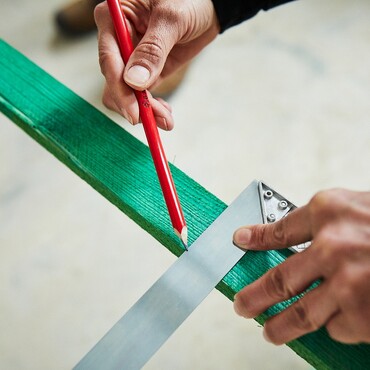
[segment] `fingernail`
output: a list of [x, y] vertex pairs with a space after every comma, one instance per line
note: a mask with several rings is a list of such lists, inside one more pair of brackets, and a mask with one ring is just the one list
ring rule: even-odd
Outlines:
[[122, 115], [127, 119], [125, 120], [128, 120], [131, 125], [134, 125], [132, 117], [130, 116], [124, 108], [122, 108], [121, 111]]
[[163, 120], [163, 124], [166, 131], [168, 131], [168, 126], [167, 121], [164, 117]]
[[237, 293], [234, 297], [234, 310], [236, 314], [242, 317], [247, 318], [252, 318], [252, 316], [250, 316], [246, 310], [245, 305], [244, 307], [243, 301]]
[[238, 315], [243, 317], [243, 316], [240, 305], [240, 299], [237, 294], [236, 296], [235, 294], [234, 298], [234, 302], [233, 304], [235, 313]]
[[265, 329], [263, 331], [263, 336], [266, 341], [270, 343], [272, 343], [272, 341], [268, 335]]
[[150, 77], [150, 73], [148, 69], [140, 65], [133, 65], [128, 71], [125, 78], [126, 82], [127, 82], [133, 85], [140, 86], [145, 85], [148, 80]]
[[234, 242], [238, 245], [247, 245], [250, 241], [252, 234], [251, 230], [247, 228], [241, 228], [237, 230], [234, 235]]

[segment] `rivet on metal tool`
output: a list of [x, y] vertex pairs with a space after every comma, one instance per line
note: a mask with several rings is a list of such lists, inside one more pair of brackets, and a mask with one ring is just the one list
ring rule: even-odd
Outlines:
[[278, 207], [283, 210], [287, 208], [288, 206], [288, 202], [284, 200], [282, 200], [278, 203]]
[[275, 214], [271, 213], [272, 214], [267, 215], [267, 219], [269, 222], [273, 222], [276, 221], [276, 217]]
[[267, 199], [271, 199], [273, 196], [273, 192], [270, 190], [268, 190], [264, 192], [264, 197]]

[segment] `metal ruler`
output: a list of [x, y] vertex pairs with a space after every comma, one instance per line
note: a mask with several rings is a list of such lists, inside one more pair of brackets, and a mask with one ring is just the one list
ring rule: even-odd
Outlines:
[[[87, 354], [73, 369], [78, 370], [141, 369], [154, 354], [171, 335], [243, 256], [246, 252], [233, 245], [232, 236], [235, 230], [243, 225], [267, 222], [273, 222], [287, 215], [295, 206], [262, 182], [253, 181], [235, 200], [208, 228], [192, 245], [187, 252], [183, 253], [176, 261]], [[293, 247], [293, 251], [300, 251], [308, 246], [303, 245], [298, 247]]]

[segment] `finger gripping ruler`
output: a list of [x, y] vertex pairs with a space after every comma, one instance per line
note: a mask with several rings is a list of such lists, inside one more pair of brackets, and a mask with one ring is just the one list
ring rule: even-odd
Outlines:
[[[183, 253], [174, 263], [85, 356], [75, 367], [75, 370], [141, 369], [145, 364], [180, 325], [206, 297], [243, 256], [245, 252], [234, 245], [232, 241], [233, 232], [242, 225], [274, 222], [286, 216], [295, 206], [262, 182], [253, 181], [236, 199], [204, 232], [192, 245], [189, 251]], [[305, 245], [292, 248], [294, 252], [304, 249]]]

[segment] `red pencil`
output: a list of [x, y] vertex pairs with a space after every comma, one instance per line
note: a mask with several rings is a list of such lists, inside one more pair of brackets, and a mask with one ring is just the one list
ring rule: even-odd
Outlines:
[[[187, 228], [182, 210], [164, 151], [150, 102], [146, 91], [140, 91], [134, 90], [135, 95], [138, 102], [140, 115], [148, 143], [156, 170], [162, 190], [174, 231], [180, 238], [187, 251], [187, 243], [188, 235]], [[119, 0], [107, 0], [108, 5], [116, 33], [120, 50], [125, 65], [134, 49], [122, 8]]]

